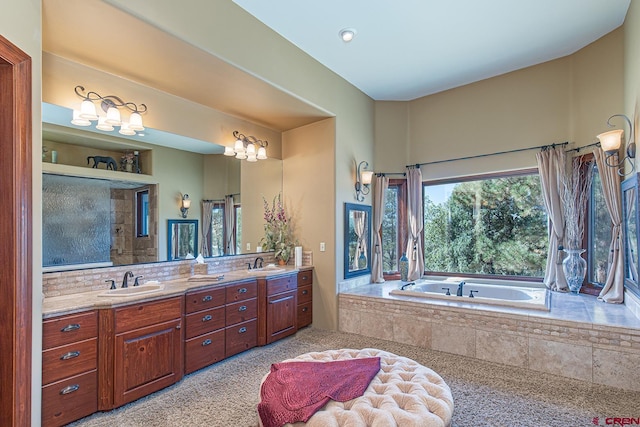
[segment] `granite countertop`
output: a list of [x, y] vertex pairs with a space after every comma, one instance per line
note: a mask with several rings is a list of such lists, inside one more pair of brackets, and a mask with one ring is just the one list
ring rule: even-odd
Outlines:
[[[233, 282], [261, 278], [272, 278], [312, 268], [311, 266], [304, 266], [297, 268], [290, 266], [283, 266], [275, 269], [241, 270], [223, 273], [203, 275], [197, 275], [187, 278], [160, 282], [165, 287], [161, 290], [136, 295], [118, 296], [100, 296], [108, 290], [91, 291], [59, 296], [43, 298], [42, 312], [45, 319], [50, 317], [75, 313], [95, 309], [112, 308], [137, 303], [184, 295], [188, 291], [212, 286], [223, 286]], [[140, 286], [158, 282], [148, 281]]]

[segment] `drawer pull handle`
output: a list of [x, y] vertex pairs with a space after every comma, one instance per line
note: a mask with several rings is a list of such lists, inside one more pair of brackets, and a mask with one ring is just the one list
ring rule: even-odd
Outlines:
[[78, 351], [73, 351], [65, 354], [60, 357], [61, 360], [67, 360], [80, 356], [80, 352]]
[[207, 346], [211, 344], [212, 344], [212, 343], [211, 339], [206, 339], [206, 340], [202, 342], [202, 346]]
[[304, 307], [302, 310], [303, 312], [307, 312], [308, 311], [308, 307]]
[[308, 294], [308, 290], [303, 290], [302, 293], [303, 295], [307, 295]]
[[247, 306], [245, 305], [241, 306], [240, 306], [238, 310], [240, 312], [246, 311], [247, 310]]
[[293, 299], [293, 296], [288, 296], [276, 300], [270, 301], [269, 304], [274, 304], [278, 303], [291, 299]]
[[238, 293], [247, 293], [247, 288], [239, 288], [238, 291]]
[[80, 329], [80, 325], [78, 324], [69, 324], [61, 329], [61, 332], [68, 332]]
[[304, 275], [306, 276], [302, 276], [302, 280], [307, 280], [308, 278], [308, 276]]
[[202, 298], [202, 300], [203, 302], [207, 302], [212, 301], [213, 297], [210, 295], [208, 295]]
[[206, 322], [212, 320], [212, 316], [211, 315], [207, 315], [202, 318], [203, 323], [204, 322]]
[[239, 335], [240, 334], [247, 332], [247, 328], [245, 327], [241, 327], [238, 331]]
[[61, 395], [65, 395], [76, 391], [81, 387], [77, 384], [74, 384], [61, 389], [60, 394]]

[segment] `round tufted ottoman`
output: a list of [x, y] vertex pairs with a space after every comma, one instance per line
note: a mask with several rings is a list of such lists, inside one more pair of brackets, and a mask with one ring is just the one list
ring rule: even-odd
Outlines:
[[[314, 427], [338, 427], [342, 426], [355, 427], [450, 427], [454, 404], [450, 388], [436, 372], [410, 359], [377, 349], [342, 349], [308, 353], [283, 361], [329, 361], [373, 357], [380, 357], [380, 370], [370, 383], [363, 396], [342, 403], [331, 400], [305, 423], [285, 424], [289, 427], [305, 426]], [[258, 418], [261, 427], [263, 422]]]

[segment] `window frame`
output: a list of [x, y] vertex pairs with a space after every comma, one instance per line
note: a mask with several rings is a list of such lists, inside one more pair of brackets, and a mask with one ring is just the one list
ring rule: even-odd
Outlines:
[[[150, 193], [149, 188], [144, 188], [146, 189], [135, 191], [136, 209], [136, 238], [144, 238], [149, 237], [150, 209], [149, 210], [150, 197]], [[145, 203], [143, 199], [146, 194], [146, 203]], [[145, 204], [147, 209], [144, 209]], [[146, 221], [144, 218], [146, 215]]]
[[[406, 179], [397, 178], [393, 179], [389, 179], [388, 186], [397, 188], [397, 204], [398, 208], [397, 219], [398, 223], [396, 232], [398, 237], [398, 262], [401, 255], [406, 249], [406, 245], [408, 233], [407, 218], [406, 208], [407, 200], [407, 183]], [[400, 272], [398, 271], [383, 272], [383, 278], [386, 280], [400, 280]]]

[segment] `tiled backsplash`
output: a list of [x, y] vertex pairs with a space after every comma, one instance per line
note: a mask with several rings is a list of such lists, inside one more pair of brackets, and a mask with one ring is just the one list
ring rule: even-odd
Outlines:
[[[141, 283], [151, 280], [165, 281], [186, 278], [198, 273], [194, 273], [195, 260], [185, 260], [183, 261], [160, 262], [78, 270], [43, 273], [43, 293], [45, 297], [49, 297], [73, 294], [83, 292], [107, 289], [109, 284], [105, 282], [111, 279], [116, 280], [116, 285], [120, 285], [126, 271], [132, 271], [135, 276], [144, 276]], [[262, 256], [264, 265], [275, 262], [273, 253], [267, 252], [264, 253], [211, 258], [205, 260], [208, 265], [208, 274], [216, 274], [237, 270], [246, 269], [249, 262], [253, 263], [257, 256]]]

